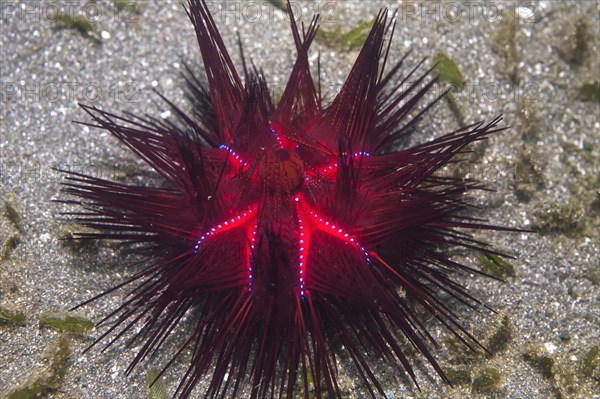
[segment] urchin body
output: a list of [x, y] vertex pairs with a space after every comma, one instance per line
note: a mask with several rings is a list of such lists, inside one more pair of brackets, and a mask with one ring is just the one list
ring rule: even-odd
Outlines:
[[[191, 0], [188, 13], [195, 27], [207, 74], [208, 86], [189, 76], [196, 108], [189, 114], [171, 105], [181, 124], [142, 118], [126, 118], [84, 106], [97, 126], [111, 132], [164, 177], [168, 188], [128, 185], [71, 173], [66, 191], [79, 197], [88, 214], [79, 217], [82, 223], [99, 231], [83, 237], [116, 239], [145, 244], [156, 253], [146, 267], [124, 283], [136, 285], [122, 305], [110, 317], [117, 321], [100, 339], [121, 325], [126, 329], [138, 324], [145, 326], [134, 340], [143, 344], [131, 367], [152, 354], [189, 311], [195, 313], [198, 323], [182, 346], [192, 348], [192, 360], [177, 393], [187, 399], [203, 376], [210, 375], [205, 398], [235, 397], [245, 382], [250, 383], [250, 398], [292, 398], [296, 385], [309, 397], [342, 397], [337, 382], [335, 342], [341, 344], [354, 363], [367, 392], [374, 396], [385, 394], [364, 353], [369, 352], [391, 361], [397, 360], [414, 380], [415, 374], [400, 342], [408, 341], [443, 375], [429, 348], [433, 340], [409, 303], [413, 299], [464, 341], [475, 342], [436, 295], [442, 291], [468, 303], [477, 303], [451, 276], [452, 272], [473, 270], [450, 259], [440, 249], [455, 246], [471, 248], [480, 246], [464, 230], [493, 228], [465, 214], [468, 207], [463, 194], [480, 187], [477, 183], [435, 174], [469, 144], [499, 130], [498, 121], [475, 124], [415, 147], [393, 152], [391, 144], [410, 131], [429, 105], [416, 114], [414, 108], [436, 81], [410, 71], [396, 87], [392, 83], [404, 60], [383, 73], [389, 47], [384, 46], [385, 32], [390, 28], [385, 10], [380, 13], [342, 89], [332, 103], [325, 107], [309, 69], [308, 50], [317, 30], [316, 19], [301, 33], [291, 17], [297, 58], [281, 100], [275, 107], [261, 73], [245, 71], [243, 80], [234, 67], [204, 2]], [[406, 90], [399, 89], [410, 78], [415, 79]]]

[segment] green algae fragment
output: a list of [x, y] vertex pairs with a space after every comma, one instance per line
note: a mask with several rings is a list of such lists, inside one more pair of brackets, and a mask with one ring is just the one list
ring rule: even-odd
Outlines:
[[[303, 378], [298, 373], [297, 377], [293, 396], [294, 399], [303, 399], [306, 397], [304, 391], [305, 391], [305, 387]], [[312, 373], [307, 373], [307, 384], [309, 393], [308, 397], [315, 397], [316, 388], [313, 377]], [[325, 378], [321, 372], [319, 382], [320, 380], [320, 385], [321, 395], [322, 399], [331, 399], [327, 391], [327, 386]], [[342, 396], [345, 397], [344, 392], [342, 392]]]
[[583, 231], [585, 227], [584, 212], [582, 208], [574, 204], [563, 204], [551, 203], [546, 206], [540, 211], [536, 213], [536, 220], [533, 227], [542, 234], [558, 234], [575, 235]]
[[148, 392], [148, 399], [167, 399], [166, 386], [162, 377], [158, 378], [159, 376], [159, 372], [156, 368], [152, 368], [147, 372], [146, 379], [146, 385]]
[[7, 201], [7, 202], [4, 203], [4, 209], [3, 211], [4, 215], [13, 225], [19, 232], [22, 232], [21, 216], [14, 205]]
[[481, 393], [490, 393], [496, 391], [501, 381], [501, 375], [499, 371], [494, 368], [489, 367], [484, 369], [474, 378], [473, 383], [473, 391]]
[[6, 399], [35, 399], [43, 397], [47, 393], [47, 388], [42, 381], [33, 381], [29, 386], [25, 387], [19, 388], [9, 393], [6, 397]]
[[582, 85], [579, 90], [580, 95], [583, 101], [587, 101], [600, 102], [600, 81], [595, 81], [597, 82], [587, 83]]
[[537, 192], [545, 187], [545, 181], [538, 165], [533, 160], [532, 156], [528, 153], [521, 154], [518, 160], [514, 167], [513, 177], [514, 179], [514, 184], [513, 188], [516, 196], [522, 202], [528, 203], [534, 196]]
[[463, 113], [453, 93], [449, 92], [448, 92], [445, 97], [448, 105], [451, 111], [455, 117], [460, 126], [463, 127], [465, 126], [465, 118]]
[[11, 391], [7, 394], [6, 399], [34, 399], [43, 398], [54, 392], [58, 391], [67, 373], [69, 365], [70, 347], [70, 343], [67, 337], [63, 336], [59, 339], [57, 347], [53, 349], [50, 365], [47, 370], [31, 380], [23, 386], [15, 389]]
[[580, 65], [583, 61], [583, 59], [587, 51], [588, 47], [588, 20], [583, 16], [579, 16], [575, 22], [571, 58], [570, 62], [576, 65]]
[[[465, 82], [459, 69], [455, 63], [445, 54], [440, 52], [434, 57], [433, 62], [435, 66], [433, 72], [434, 76], [441, 81], [449, 84], [456, 93], [460, 91], [465, 87]], [[460, 126], [465, 126], [465, 118], [456, 98], [452, 92], [448, 92], [446, 96], [446, 100], [451, 111], [457, 120]]]
[[4, 306], [0, 306], [0, 324], [15, 325], [20, 325], [25, 323], [26, 318], [23, 312], [18, 311]]
[[82, 236], [90, 235], [94, 233], [94, 230], [74, 223], [61, 226], [59, 234], [59, 243], [64, 247], [76, 253], [81, 253], [86, 252], [97, 253], [100, 247], [101, 243], [99, 240], [91, 238], [83, 237]]
[[576, 377], [574, 373], [568, 372], [560, 372], [558, 376], [555, 376], [556, 389], [559, 393], [559, 397], [569, 398], [580, 391], [580, 386]]
[[42, 315], [40, 319], [40, 326], [48, 326], [59, 331], [68, 332], [76, 334], [85, 334], [94, 328], [95, 324], [91, 320], [77, 316], [73, 316], [65, 312], [50, 312]]
[[477, 255], [479, 261], [482, 266], [482, 271], [492, 276], [502, 279], [509, 277], [515, 277], [516, 273], [513, 265], [505, 260], [500, 256], [495, 254], [479, 251]]
[[569, 20], [564, 21], [562, 28], [558, 35], [562, 39], [554, 45], [562, 58], [568, 63], [575, 67], [578, 67], [583, 64], [587, 54], [589, 53], [589, 46], [588, 44], [591, 39], [589, 32], [590, 21], [585, 15], [576, 15]]
[[504, 10], [500, 26], [493, 36], [492, 49], [504, 59], [504, 66], [503, 71], [507, 73], [508, 77], [513, 84], [519, 83], [520, 79], [518, 67], [520, 60], [520, 56], [517, 43], [518, 39], [517, 34], [520, 28], [518, 22], [514, 17], [514, 13], [509, 10]]
[[334, 30], [328, 31], [320, 28], [317, 32], [317, 37], [323, 40], [325, 44], [347, 51], [351, 51], [360, 48], [364, 43], [370, 32], [374, 22], [374, 18], [370, 20], [360, 20], [355, 27], [345, 32], [342, 32], [341, 27], [337, 26]]
[[450, 354], [453, 359], [466, 364], [472, 361], [475, 357], [479, 357], [483, 352], [474, 348], [474, 351], [463, 343], [459, 338], [452, 334], [451, 334], [443, 338], [444, 345]]
[[13, 235], [8, 238], [8, 239], [4, 244], [0, 255], [0, 259], [3, 260], [8, 260], [14, 251], [21, 242], [21, 238], [17, 235]]
[[547, 380], [551, 386], [557, 398], [568, 398], [579, 391], [580, 388], [577, 379], [570, 366], [565, 367], [558, 364], [552, 356], [541, 347], [534, 347], [522, 354], [524, 360]]
[[513, 329], [511, 321], [508, 316], [504, 316], [501, 321], [499, 326], [495, 332], [488, 338], [487, 348], [491, 354], [496, 354], [503, 351], [507, 349], [509, 345], [513, 338]]
[[600, 357], [600, 345], [594, 345], [584, 356], [582, 360], [581, 368], [581, 372], [585, 377], [590, 377], [594, 374], [594, 370], [598, 368], [598, 361]]
[[63, 380], [67, 373], [69, 364], [70, 346], [70, 342], [67, 336], [62, 336], [59, 340], [56, 350], [52, 358], [51, 364], [49, 368], [50, 373], [51, 373], [48, 381], [51, 386], [58, 386]]
[[555, 375], [556, 369], [556, 363], [554, 359], [547, 354], [541, 351], [531, 350], [523, 354], [523, 359], [535, 369], [542, 374], [543, 378], [551, 378]]
[[444, 373], [452, 385], [454, 386], [470, 384], [472, 382], [472, 378], [471, 373], [469, 369], [465, 367], [448, 367], [443, 369]]
[[459, 69], [453, 60], [451, 60], [445, 53], [439, 52], [433, 59], [433, 63], [435, 67], [433, 71], [434, 76], [438, 78], [441, 81], [449, 83], [455, 91], [460, 91], [465, 87], [465, 82]]
[[74, 16], [62, 13], [59, 13], [53, 16], [54, 23], [55, 22], [58, 28], [63, 28], [72, 30], [77, 31], [80, 35], [93, 41], [97, 44], [101, 43], [100, 37], [94, 25], [83, 17], [79, 16]]
[[93, 25], [88, 21], [84, 18], [79, 16], [71, 16], [67, 14], [58, 14], [53, 17], [53, 20], [58, 23], [67, 28], [77, 30], [82, 34], [88, 34], [88, 32], [92, 32], [96, 30]]
[[135, 2], [131, 2], [127, 0], [116, 0], [114, 1], [113, 2], [114, 6], [120, 11], [126, 11], [133, 14], [140, 14], [141, 12], [141, 7], [137, 4]]
[[287, 12], [287, 8], [286, 1], [284, 0], [267, 0], [268, 2], [277, 8], [285, 12]]
[[[590, 205], [590, 211], [593, 213], [600, 213], [600, 190], [598, 190], [597, 192], [596, 190], [595, 198]], [[597, 177], [598, 181], [597, 185], [600, 185], [600, 177]]]

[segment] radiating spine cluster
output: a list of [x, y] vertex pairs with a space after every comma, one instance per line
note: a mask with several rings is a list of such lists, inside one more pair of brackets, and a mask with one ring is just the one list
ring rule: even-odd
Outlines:
[[416, 73], [422, 62], [399, 79], [406, 56], [385, 72], [390, 46], [385, 34], [394, 28], [385, 9], [380, 12], [341, 91], [329, 105], [322, 102], [319, 82], [315, 86], [308, 59], [308, 50], [316, 34], [318, 17], [299, 30], [288, 4], [297, 57], [281, 100], [275, 106], [261, 71], [254, 69], [239, 76], [203, 0], [190, 0], [187, 10], [196, 32], [206, 74], [206, 86], [190, 72], [186, 77], [194, 105], [189, 113], [167, 101], [178, 121], [164, 121], [147, 117], [123, 117], [91, 107], [81, 106], [92, 118], [90, 125], [109, 131], [152, 167], [166, 182], [160, 187], [130, 185], [70, 172], [65, 190], [84, 211], [73, 213], [83, 225], [96, 230], [79, 237], [113, 239], [137, 244], [153, 254], [142, 269], [116, 288], [132, 287], [121, 306], [100, 323], [113, 322], [97, 342], [115, 332], [110, 344], [137, 325], [142, 328], [127, 344], [141, 346], [128, 371], [157, 351], [185, 317], [197, 323], [173, 359], [189, 347], [192, 360], [175, 394], [188, 399], [196, 387], [206, 399], [244, 396], [253, 399], [280, 398], [343, 398], [338, 379], [341, 365], [354, 368], [365, 392], [373, 397], [384, 396], [384, 389], [369, 363], [375, 356], [400, 365], [416, 383], [416, 376], [404, 348], [410, 344], [446, 379], [429, 348], [437, 344], [415, 311], [413, 301], [471, 348], [478, 344], [440, 297], [441, 293], [473, 307], [481, 304], [451, 277], [457, 272], [479, 272], [448, 257], [446, 248], [490, 250], [487, 245], [474, 239], [467, 230], [500, 229], [472, 216], [466, 193], [483, 187], [477, 182], [442, 175], [437, 172], [470, 144], [500, 130], [500, 118], [467, 126], [420, 145], [398, 150], [398, 140], [416, 129], [416, 121], [438, 100], [418, 106], [436, 80]]

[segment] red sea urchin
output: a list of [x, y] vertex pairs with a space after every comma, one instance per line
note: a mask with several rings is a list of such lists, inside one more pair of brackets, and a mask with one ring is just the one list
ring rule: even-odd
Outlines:
[[[430, 70], [415, 78], [415, 67], [396, 85], [391, 84], [405, 59], [383, 73], [389, 49], [383, 42], [391, 24], [386, 10], [381, 11], [342, 89], [330, 105], [324, 106], [309, 69], [308, 51], [317, 29], [317, 17], [301, 32], [290, 17], [297, 58], [281, 100], [275, 107], [261, 72], [244, 70], [244, 80], [238, 75], [204, 1], [191, 0], [187, 11], [196, 31], [208, 81], [207, 88], [192, 76], [188, 77], [197, 105], [189, 114], [170, 104], [180, 123], [137, 117], [126, 118], [83, 105], [97, 127], [110, 131], [165, 179], [165, 187], [135, 186], [70, 172], [65, 189], [85, 211], [77, 220], [96, 231], [79, 237], [113, 239], [139, 244], [155, 252], [145, 268], [114, 289], [134, 285], [121, 306], [104, 319], [115, 322], [96, 342], [113, 333], [118, 337], [137, 324], [142, 327], [132, 340], [142, 345], [129, 370], [156, 351], [187, 314], [192, 314], [197, 323], [173, 359], [190, 347], [192, 360], [175, 395], [187, 399], [203, 376], [211, 375], [202, 396], [211, 399], [237, 396], [245, 388], [251, 398], [293, 398], [296, 384], [305, 398], [342, 397], [337, 380], [337, 345], [348, 355], [371, 397], [385, 394], [368, 360], [374, 357], [400, 363], [416, 384], [415, 374], [403, 347], [410, 344], [446, 379], [429, 349], [435, 342], [414, 311], [414, 301], [468, 345], [477, 343], [439, 298], [442, 292], [470, 305], [478, 302], [450, 276], [455, 271], [477, 272], [449, 258], [442, 249], [454, 247], [485, 249], [485, 245], [472, 239], [465, 229], [498, 229], [468, 215], [469, 205], [463, 194], [482, 187], [477, 183], [435, 173], [469, 144], [499, 130], [500, 117], [487, 124], [476, 123], [416, 147], [394, 151], [392, 145], [413, 129], [416, 121], [437, 99], [416, 114], [415, 107], [436, 81], [428, 78]], [[415, 81], [402, 91], [401, 87], [413, 77]]]

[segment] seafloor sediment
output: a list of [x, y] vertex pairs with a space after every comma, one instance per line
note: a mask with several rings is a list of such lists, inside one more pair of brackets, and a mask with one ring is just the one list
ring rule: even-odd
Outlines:
[[[426, 56], [428, 67], [435, 56], [442, 52], [459, 67], [465, 87], [430, 111], [410, 141], [415, 143], [439, 136], [468, 121], [489, 120], [502, 113], [511, 129], [476, 145], [472, 154], [446, 171], [482, 180], [494, 191], [477, 193], [474, 200], [481, 206], [480, 214], [496, 224], [538, 230], [538, 234], [493, 232], [476, 234], [513, 258], [504, 261], [474, 253], [456, 253], [457, 257], [507, 281], [501, 282], [474, 276], [461, 279], [471, 292], [497, 312], [454, 308], [470, 331], [492, 350], [490, 355], [466, 351], [444, 330], [430, 320], [433, 335], [442, 345], [433, 352], [456, 385], [447, 387], [426, 364], [417, 365], [421, 392], [398, 370], [384, 363], [375, 368], [390, 399], [487, 397], [510, 398], [594, 398], [600, 390], [598, 363], [600, 318], [600, 136], [599, 3], [594, 1], [478, 2], [422, 1], [375, 2], [345, 1], [293, 2], [298, 17], [306, 22], [319, 11], [323, 33], [317, 37], [311, 62], [315, 65], [320, 50], [323, 93], [331, 99], [348, 72], [367, 23], [383, 6], [399, 10], [388, 66], [411, 49], [409, 68]], [[80, 2], [2, 2], [1, 43], [0, 190], [0, 397], [25, 387], [47, 386], [50, 398], [137, 399], [148, 398], [147, 374], [167, 360], [176, 346], [167, 344], [151, 365], [144, 364], [127, 377], [124, 372], [136, 351], [117, 343], [102, 354], [99, 348], [81, 353], [101, 332], [82, 325], [82, 331], [65, 334], [48, 313], [60, 313], [118, 283], [132, 271], [125, 265], [134, 260], [113, 244], [97, 243], [83, 246], [68, 240], [76, 227], [59, 215], [66, 208], [57, 202], [62, 176], [52, 168], [67, 169], [125, 181], [143, 181], [154, 178], [143, 164], [107, 133], [71, 123], [88, 118], [76, 103], [81, 102], [115, 112], [126, 111], [168, 118], [171, 114], [151, 89], [155, 89], [185, 109], [183, 62], [200, 71], [201, 62], [194, 32], [179, 1], [98, 1]], [[236, 42], [239, 30], [247, 58], [262, 67], [275, 96], [280, 93], [295, 58], [289, 23], [276, 1], [210, 2], [215, 19], [235, 61], [239, 61]], [[341, 387], [349, 399], [367, 397], [346, 356], [339, 357]], [[96, 321], [118, 305], [121, 297], [117, 292], [83, 308], [76, 315]], [[186, 363], [182, 361], [163, 377], [167, 393], [173, 393]], [[185, 333], [177, 332], [171, 344]]]

